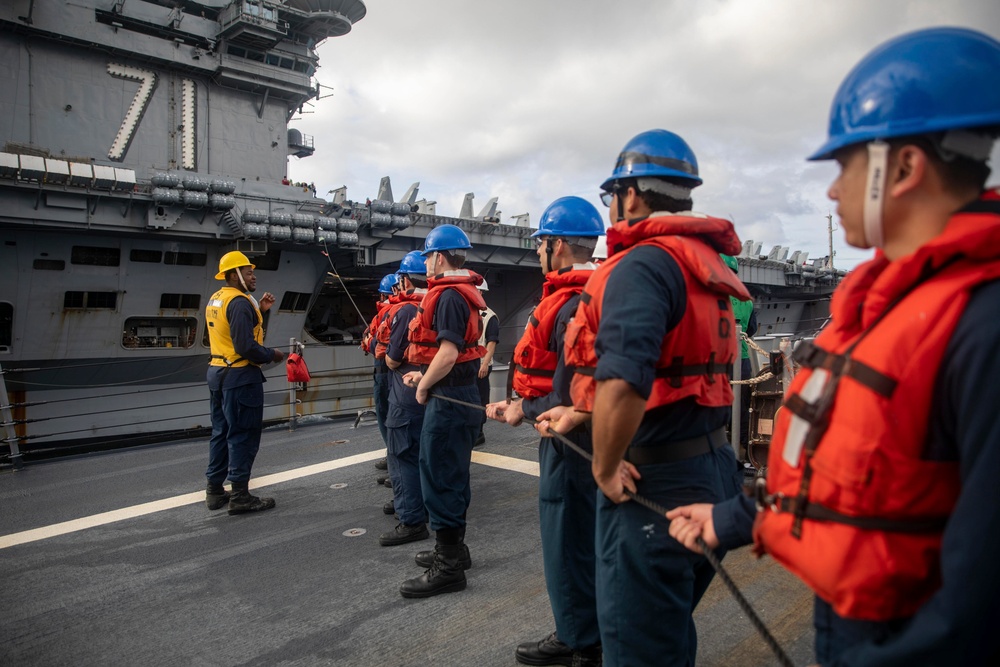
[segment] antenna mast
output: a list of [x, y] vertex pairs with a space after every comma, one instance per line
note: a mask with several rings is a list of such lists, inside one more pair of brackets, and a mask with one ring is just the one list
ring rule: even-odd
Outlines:
[[827, 217], [828, 221], [828, 232], [829, 254], [829, 267], [832, 271], [834, 267], [834, 256], [835, 252], [833, 246], [833, 231], [832, 214], [828, 213]]

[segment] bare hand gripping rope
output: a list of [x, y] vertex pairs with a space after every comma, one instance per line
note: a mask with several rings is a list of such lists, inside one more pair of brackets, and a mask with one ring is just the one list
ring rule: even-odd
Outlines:
[[[703, 554], [737, 602], [752, 624], [778, 659], [782, 667], [795, 667], [793, 663], [752, 606], [723, 567], [719, 558], [701, 537], [697, 537], [697, 543]], [[665, 518], [668, 509], [625, 488], [626, 494], [630, 499]], [[592, 461], [592, 455], [561, 434], [550, 430], [550, 435], [588, 461]], [[482, 411], [486, 409], [481, 405], [472, 403], [433, 393], [429, 396]], [[538, 423], [526, 417], [523, 421]]]

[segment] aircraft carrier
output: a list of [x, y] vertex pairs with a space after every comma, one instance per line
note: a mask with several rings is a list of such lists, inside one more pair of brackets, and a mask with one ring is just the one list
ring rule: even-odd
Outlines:
[[[357, 348], [361, 329], [374, 311], [376, 284], [439, 223], [459, 224], [473, 239], [469, 265], [489, 280], [488, 302], [502, 321], [494, 388], [502, 393], [504, 366], [540, 292], [541, 279], [528, 216], [506, 225], [493, 198], [475, 215], [470, 192], [458, 217], [439, 216], [414, 185], [397, 198], [387, 176], [372, 196], [326, 193], [286, 178], [289, 155], [306, 159], [324, 146], [293, 127], [302, 105], [319, 94], [317, 44], [347, 35], [368, 10], [361, 0], [7, 0], [0, 10], [0, 331], [0, 665], [512, 665], [515, 644], [544, 637], [553, 627], [542, 574], [537, 507], [537, 437], [532, 430], [487, 424], [486, 445], [474, 452], [468, 540], [474, 560], [466, 592], [423, 600], [403, 600], [397, 586], [419, 572], [412, 555], [430, 542], [381, 549], [376, 538], [395, 524], [380, 511], [390, 492], [376, 483], [373, 462], [385, 449], [369, 419], [351, 424], [371, 406], [371, 361]], [[207, 448], [208, 396], [203, 377], [208, 355], [203, 309], [220, 255], [237, 248], [254, 257], [261, 287], [279, 297], [268, 318], [266, 344], [302, 350], [313, 378], [306, 386], [287, 383], [282, 366], [266, 367], [265, 432], [253, 484], [278, 500], [278, 508], [261, 516], [235, 517], [205, 509], [202, 489]], [[788, 249], [746, 242], [738, 265], [757, 302], [762, 335], [771, 342], [817, 329], [826, 317], [829, 296], [842, 273]], [[724, 562], [795, 662], [811, 658], [810, 593], [777, 565], [740, 550]], [[699, 665], [777, 664], [729, 594], [717, 581], [698, 609]]]

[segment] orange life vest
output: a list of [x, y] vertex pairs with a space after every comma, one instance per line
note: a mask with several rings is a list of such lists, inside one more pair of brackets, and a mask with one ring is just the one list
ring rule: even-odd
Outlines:
[[433, 360], [439, 346], [437, 339], [437, 331], [433, 329], [435, 308], [438, 300], [446, 289], [453, 289], [461, 295], [469, 307], [470, 313], [466, 330], [463, 335], [464, 347], [460, 349], [456, 364], [482, 358], [485, 354], [485, 349], [478, 344], [482, 331], [482, 319], [478, 311], [485, 309], [485, 302], [476, 286], [482, 283], [483, 278], [474, 272], [465, 269], [446, 272], [428, 279], [428, 290], [418, 308], [417, 315], [410, 321], [409, 338], [410, 344], [407, 349], [406, 360], [414, 365], [428, 365]]
[[391, 304], [387, 309], [384, 316], [377, 328], [376, 339], [376, 358], [381, 359], [385, 358], [391, 335], [391, 324], [397, 312], [407, 303], [419, 304], [426, 293], [426, 289], [413, 288], [390, 299]]
[[362, 341], [362, 348], [367, 357], [371, 348], [371, 342], [375, 339], [379, 324], [383, 315], [390, 305], [388, 301], [379, 301], [376, 305], [378, 310], [363, 334]]
[[399, 302], [400, 298], [400, 294], [392, 294], [385, 303], [383, 308], [379, 312], [378, 317], [373, 330], [372, 335], [376, 342], [375, 351], [375, 358], [381, 360], [385, 357], [387, 343], [384, 344], [378, 337], [378, 332], [382, 326], [391, 316], [392, 310]]
[[521, 397], [531, 399], [547, 395], [553, 391], [553, 377], [558, 361], [555, 351], [549, 350], [551, 338], [559, 311], [572, 297], [581, 293], [584, 285], [596, 269], [595, 264], [575, 264], [546, 274], [541, 300], [529, 317], [524, 333], [515, 348], [511, 366], [512, 380], [511, 386]]
[[731, 405], [733, 397], [728, 378], [737, 352], [737, 335], [729, 296], [750, 299], [745, 286], [723, 262], [718, 253], [739, 254], [741, 246], [731, 223], [726, 220], [689, 214], [658, 214], [651, 218], [619, 222], [607, 231], [610, 257], [598, 267], [585, 287], [575, 316], [568, 326], [565, 342], [566, 365], [575, 367], [570, 391], [574, 406], [579, 411], [592, 412], [596, 383], [593, 377], [597, 362], [594, 346], [600, 322], [605, 287], [610, 273], [629, 252], [640, 246], [660, 247], [672, 256], [680, 268], [687, 289], [687, 306], [679, 324], [664, 337], [655, 367], [655, 376], [646, 411], [693, 396], [699, 405], [714, 407]]
[[912, 616], [940, 586], [940, 554], [943, 529], [961, 491], [958, 462], [923, 459], [935, 382], [946, 348], [973, 291], [980, 284], [1000, 278], [1000, 197], [995, 191], [950, 219], [943, 233], [907, 257], [890, 263], [881, 255], [855, 269], [836, 290], [831, 306], [832, 321], [813, 344], [795, 354], [805, 368], [792, 381], [783, 409], [779, 411], [769, 455], [766, 491], [754, 530], [756, 544], [800, 577], [842, 617], [877, 621]]

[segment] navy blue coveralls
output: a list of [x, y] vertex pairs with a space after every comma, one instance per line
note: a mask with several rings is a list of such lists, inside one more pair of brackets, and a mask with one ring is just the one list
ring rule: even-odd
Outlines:
[[[594, 535], [597, 486], [588, 460], [557, 440], [542, 437], [539, 444], [539, 510], [545, 580], [559, 640], [574, 649], [581, 650], [600, 643], [596, 605]], [[544, 412], [558, 405], [571, 405], [569, 387], [573, 375], [565, 368], [563, 351], [566, 326], [575, 313], [580, 297], [576, 294], [558, 310], [548, 349], [557, 353], [558, 362], [553, 377], [553, 391], [548, 395], [522, 401], [522, 410], [527, 418], [535, 419]], [[591, 439], [587, 427], [579, 427], [565, 436], [584, 450], [592, 453]]]
[[401, 523], [408, 526], [424, 524], [428, 520], [421, 490], [419, 463], [420, 436], [424, 418], [425, 408], [416, 401], [416, 388], [404, 385], [402, 376], [411, 371], [418, 370], [415, 365], [404, 363], [406, 349], [408, 345], [408, 325], [417, 312], [417, 305], [408, 302], [396, 312], [390, 324], [390, 337], [386, 357], [402, 364], [388, 374], [389, 380], [388, 413], [385, 420], [388, 436], [387, 445], [390, 460], [395, 460], [390, 473], [392, 479], [395, 511]]
[[[600, 493], [597, 503], [596, 543], [597, 553], [597, 604], [605, 665], [694, 665], [698, 639], [691, 615], [715, 573], [705, 557], [690, 552], [668, 535], [668, 521], [635, 502], [616, 504]], [[595, 351], [598, 358], [595, 380], [624, 379], [643, 398], [649, 397], [663, 338], [680, 322], [687, 305], [685, 281], [676, 261], [663, 249], [643, 245], [630, 251], [611, 272], [605, 290]], [[643, 478], [636, 480], [638, 494], [668, 508], [694, 503], [716, 503], [740, 493], [741, 479], [734, 453], [723, 437], [711, 440], [709, 452], [683, 460], [637, 466]], [[690, 398], [646, 411], [629, 448], [669, 448], [672, 442], [701, 437], [724, 427], [732, 415], [729, 407], [703, 407]]]
[[208, 484], [221, 487], [228, 477], [230, 482], [244, 483], [249, 481], [253, 464], [259, 449], [263, 412], [263, 384], [266, 380], [259, 365], [273, 361], [273, 349], [261, 346], [254, 341], [253, 332], [257, 315], [250, 301], [246, 298], [234, 297], [226, 309], [234, 351], [241, 357], [250, 361], [250, 365], [237, 367], [209, 366], [206, 379], [210, 392], [210, 406], [212, 430], [209, 446], [209, 461], [206, 473]]
[[[1000, 399], [1000, 321], [997, 317], [997, 305], [1000, 301], [1000, 281], [985, 284], [974, 292], [949, 341], [936, 380], [925, 449], [928, 460], [959, 460], [962, 487], [959, 499], [944, 531], [940, 563], [943, 585], [913, 617], [884, 622], [859, 621], [838, 616], [829, 604], [817, 597], [815, 602], [816, 658], [824, 667], [889, 667], [917, 665], [1000, 665], [1000, 642], [996, 635], [996, 623], [1000, 616], [1000, 504], [997, 500], [997, 482], [1000, 477], [1000, 420], [996, 419]], [[741, 496], [713, 508], [713, 524], [722, 545], [731, 549], [752, 542], [752, 528], [756, 511], [752, 499]]]
[[[443, 544], [457, 544], [463, 539], [466, 522], [466, 512], [471, 500], [471, 491], [469, 475], [472, 449], [479, 432], [481, 420], [480, 411], [445, 400], [431, 398], [426, 407], [420, 442], [420, 471], [422, 491], [432, 530], [438, 531], [437, 540]], [[464, 336], [471, 313], [467, 303], [457, 291], [449, 288], [442, 293], [435, 307], [433, 327], [438, 334], [437, 341], [447, 340], [457, 345], [460, 352], [465, 348]], [[431, 393], [478, 405], [479, 397], [476, 381], [480, 361], [475, 359], [456, 364], [444, 378], [431, 388]]]

